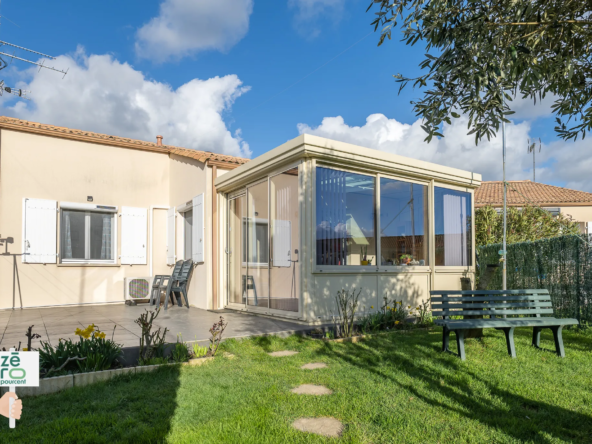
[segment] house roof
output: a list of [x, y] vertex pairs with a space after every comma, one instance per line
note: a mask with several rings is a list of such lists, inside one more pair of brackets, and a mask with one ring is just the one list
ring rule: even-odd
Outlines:
[[[520, 181], [508, 181], [507, 204], [513, 206], [532, 204], [540, 206], [579, 206], [592, 205], [592, 193], [584, 192], [556, 186], [549, 185], [528, 180]], [[503, 205], [503, 181], [484, 181], [475, 193], [475, 204], [477, 207], [489, 205], [496, 207]]]
[[98, 133], [39, 123], [4, 116], [0, 116], [0, 128], [43, 135], [100, 144], [117, 146], [127, 148], [172, 154], [194, 159], [204, 163], [206, 162], [219, 164], [233, 167], [241, 165], [251, 160], [227, 155], [172, 146], [168, 145], [158, 145], [157, 143]]

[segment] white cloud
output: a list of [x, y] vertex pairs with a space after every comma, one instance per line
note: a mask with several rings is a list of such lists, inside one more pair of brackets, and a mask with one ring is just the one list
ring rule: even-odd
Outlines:
[[[473, 137], [467, 135], [467, 119], [463, 117], [444, 127], [444, 138], [434, 139], [429, 144], [424, 141], [426, 134], [421, 128], [419, 119], [412, 124], [405, 124], [381, 114], [373, 114], [368, 117], [365, 124], [361, 126], [348, 126], [341, 116], [324, 118], [319, 126], [313, 127], [306, 124], [298, 124], [299, 133], [308, 133], [418, 159], [445, 165], [482, 174], [485, 180], [502, 180], [502, 145], [501, 134], [491, 141], [483, 140], [476, 146]], [[537, 154], [537, 181], [549, 183], [565, 183], [567, 187], [592, 192], [592, 179], [589, 172], [592, 168], [592, 159], [589, 155], [592, 150], [592, 142], [588, 139], [576, 143], [570, 142], [556, 141], [548, 145], [543, 144], [542, 152]], [[508, 180], [532, 179], [532, 156], [527, 153], [527, 140], [530, 136], [530, 122], [526, 121], [520, 123], [507, 125], [507, 158], [506, 171]]]
[[136, 53], [141, 57], [160, 62], [170, 59], [178, 59], [182, 57], [192, 55], [205, 50], [227, 51], [246, 35], [249, 25], [249, 19], [253, 9], [253, 0], [165, 0], [161, 3], [159, 14], [138, 30], [136, 42]]
[[157, 134], [164, 135], [164, 143], [189, 148], [246, 157], [251, 155], [248, 144], [241, 139], [239, 130], [232, 134], [224, 122], [223, 113], [229, 110], [237, 98], [249, 90], [235, 74], [204, 80], [194, 79], [175, 89], [167, 84], [147, 79], [142, 72], [135, 70], [126, 63], [121, 63], [108, 55], [86, 55], [80, 47], [73, 56], [63, 55], [57, 58], [55, 65], [70, 71], [63, 80], [53, 71], [32, 69], [19, 73], [22, 79], [18, 86], [23, 89], [31, 90], [30, 102], [20, 101], [11, 105], [10, 96], [4, 95], [2, 101], [2, 113], [28, 120], [150, 141], [154, 141]]
[[311, 39], [317, 37], [321, 32], [320, 27], [318, 22], [321, 17], [325, 16], [330, 18], [332, 22], [338, 22], [342, 17], [345, 0], [288, 0], [288, 4], [290, 8], [296, 9], [294, 25], [297, 31], [302, 35]]
[[524, 99], [520, 96], [515, 98], [509, 105], [510, 109], [516, 113], [511, 115], [508, 117], [515, 120], [529, 120], [552, 115], [552, 110], [551, 108], [557, 97], [553, 94], [548, 94], [540, 101], [537, 96], [536, 104], [533, 99], [528, 98]]

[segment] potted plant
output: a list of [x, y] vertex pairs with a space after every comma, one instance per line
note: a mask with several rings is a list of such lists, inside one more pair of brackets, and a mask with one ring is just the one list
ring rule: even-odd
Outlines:
[[369, 263], [367, 259], [367, 246], [362, 246], [361, 249], [362, 260], [361, 261], [361, 265], [369, 265]]
[[407, 254], [403, 254], [402, 256], [401, 254], [400, 261], [401, 265], [410, 265], [412, 260], [413, 259], [411, 255]]

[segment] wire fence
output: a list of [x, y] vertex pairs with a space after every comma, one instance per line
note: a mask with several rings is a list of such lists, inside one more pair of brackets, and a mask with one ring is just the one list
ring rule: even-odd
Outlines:
[[[545, 289], [549, 290], [557, 317], [577, 319], [582, 326], [592, 324], [592, 237], [575, 235], [570, 235], [529, 242], [511, 244], [507, 246], [507, 289]], [[501, 244], [493, 244], [477, 248], [478, 276], [484, 273], [487, 265], [499, 263]], [[501, 270], [490, 280], [489, 289], [502, 289], [502, 275]]]

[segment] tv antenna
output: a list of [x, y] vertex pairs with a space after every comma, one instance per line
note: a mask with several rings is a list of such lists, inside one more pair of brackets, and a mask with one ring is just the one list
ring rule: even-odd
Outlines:
[[[64, 78], [68, 71], [61, 70], [52, 66], [45, 65], [45, 59], [40, 62], [35, 62], [24, 57], [17, 56], [17, 51], [22, 51], [38, 55], [50, 60], [56, 60], [56, 58], [52, 56], [30, 49], [11, 43], [1, 40], [0, 41], [0, 70], [6, 68], [14, 59], [38, 66], [40, 71], [43, 68], [62, 73]], [[29, 100], [25, 95], [31, 91], [26, 91], [21, 89], [10, 87], [5, 85], [4, 80], [0, 80], [0, 97], [5, 92]], [[12, 54], [5, 51], [5, 47], [12, 47], [6, 50], [12, 50]]]
[[[533, 139], [532, 145], [529, 138], [527, 142], [528, 146], [528, 153], [532, 152], [533, 156], [533, 182], [536, 182], [535, 169], [535, 161], [536, 143], [536, 139]], [[539, 143], [539, 147], [538, 151], [541, 152], [542, 143], [540, 137], [538, 141]]]

